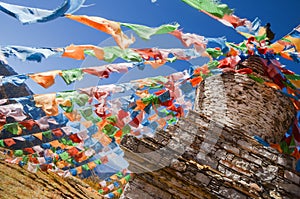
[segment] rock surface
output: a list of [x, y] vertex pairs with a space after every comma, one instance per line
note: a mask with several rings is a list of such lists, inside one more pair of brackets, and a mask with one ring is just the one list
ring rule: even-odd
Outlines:
[[[24, 84], [20, 86], [16, 86], [12, 84], [7, 84], [5, 85], [0, 87], [0, 99], [16, 97], [20, 97], [29, 95], [33, 94], [28, 87]], [[0, 76], [7, 76], [16, 75], [17, 73], [9, 66], [0, 61]]]

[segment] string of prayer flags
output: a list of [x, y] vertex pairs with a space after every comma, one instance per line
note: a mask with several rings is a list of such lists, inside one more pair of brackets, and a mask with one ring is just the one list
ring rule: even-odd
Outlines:
[[60, 49], [48, 48], [38, 48], [19, 46], [8, 46], [6, 47], [1, 47], [1, 52], [5, 57], [9, 57], [14, 56], [20, 60], [23, 61], [34, 61], [41, 62], [44, 57], [45, 59], [51, 56], [53, 56], [61, 54], [61, 50]]
[[63, 4], [61, 5], [57, 8], [53, 10], [48, 10], [28, 7], [10, 4], [2, 2], [0, 2], [0, 10], [5, 13], [15, 18], [24, 24], [36, 23], [43, 22], [47, 22], [63, 16], [67, 13], [73, 13], [77, 11], [77, 10], [81, 8], [85, 1], [86, 0], [64, 0]]
[[234, 28], [239, 33], [247, 37], [248, 39], [249, 35], [262, 35], [266, 33], [265, 31], [266, 31], [261, 25], [260, 20], [257, 18], [252, 22], [246, 19], [242, 19], [237, 16], [233, 14], [233, 9], [230, 9], [227, 4], [222, 4], [217, 1], [211, 0], [182, 0], [182, 1], [199, 10], [227, 26]]
[[[157, 128], [163, 129], [168, 125], [173, 124], [191, 108], [195, 99], [195, 87], [201, 83], [204, 79], [215, 74], [230, 72], [246, 75], [253, 80], [271, 87], [288, 96], [298, 112], [300, 108], [299, 98], [300, 76], [284, 68], [276, 58], [280, 56], [300, 63], [299, 51], [300, 47], [300, 30], [299, 26], [282, 39], [270, 45], [268, 33], [269, 25], [262, 27], [258, 17], [252, 22], [246, 19], [242, 19], [234, 15], [232, 10], [226, 5], [213, 0], [182, 0], [186, 3], [214, 18], [246, 37], [246, 41], [236, 44], [227, 42], [225, 38], [206, 38], [197, 34], [185, 33], [178, 29], [179, 24], [168, 24], [153, 28], [137, 24], [118, 22], [99, 17], [82, 15], [78, 16], [72, 14], [84, 4], [86, 0], [65, 0], [61, 6], [52, 11], [9, 4], [0, 2], [0, 10], [16, 18], [24, 24], [49, 21], [63, 16], [87, 25], [112, 36], [119, 46], [101, 47], [90, 45], [72, 45], [62, 48], [37, 48], [17, 46], [7, 46], [0, 49], [0, 61], [5, 63], [5, 57], [13, 56], [23, 61], [35, 61], [40, 62], [44, 59], [53, 56], [67, 57], [79, 60], [83, 60], [88, 55], [107, 62], [112, 62], [119, 58], [132, 63], [109, 64], [104, 66], [50, 71], [32, 74], [24, 74], [1, 77], [1, 85], [6, 84], [21, 85], [29, 78], [46, 88], [54, 84], [57, 74], [68, 84], [81, 79], [86, 74], [94, 75], [100, 78], [108, 78], [112, 72], [122, 72], [126, 73], [129, 69], [137, 66], [141, 69], [148, 64], [155, 68], [176, 60], [188, 60], [202, 56], [210, 57], [210, 62], [201, 66], [193, 66], [187, 71], [177, 72], [165, 77], [161, 76], [136, 80], [126, 83], [98, 86], [70, 91], [27, 96], [18, 98], [2, 99], [0, 103], [0, 146], [7, 150], [8, 162], [19, 164], [34, 172], [38, 170], [51, 170], [65, 176], [71, 175], [83, 178], [87, 177], [92, 173], [107, 172], [109, 167], [114, 174], [104, 180], [99, 178], [99, 193], [106, 198], [114, 198], [120, 196], [125, 185], [133, 175], [126, 171], [128, 164], [123, 158], [124, 153], [119, 147], [122, 137], [128, 134], [138, 137], [146, 135], [152, 136]], [[148, 39], [157, 34], [171, 34], [181, 41], [185, 47], [194, 46], [190, 49], [164, 49], [148, 48], [140, 49], [128, 48], [136, 39], [132, 36], [128, 36], [123, 32], [122, 27], [129, 28], [143, 39]], [[296, 170], [300, 171], [300, 137], [299, 118], [296, 118], [292, 126], [279, 144], [266, 143], [261, 137], [253, 136], [257, 141], [267, 147], [273, 147], [283, 153], [289, 154], [298, 159]], [[249, 57], [254, 55], [259, 57], [263, 63], [267, 74], [272, 81], [267, 81], [257, 76], [253, 70], [249, 68], [235, 69], [239, 63]], [[113, 96], [122, 93], [121, 97]]]
[[[47, 58], [51, 56], [59, 56], [66, 57], [74, 59], [81, 60], [85, 59], [85, 55], [93, 56], [101, 60], [108, 62], [112, 62], [118, 58], [121, 58], [126, 61], [131, 62], [143, 62], [143, 58], [145, 55], [150, 58], [154, 58], [152, 55], [154, 51], [158, 54], [163, 55], [162, 59], [155, 59], [151, 61], [146, 62], [145, 64], [151, 64], [152, 66], [156, 63], [172, 62], [177, 59], [183, 60], [187, 60], [203, 56], [207, 56], [200, 53], [195, 49], [158, 49], [154, 48], [145, 50], [143, 49], [122, 49], [116, 46], [100, 48], [101, 47], [90, 45], [71, 45], [64, 48], [36, 48], [17, 46], [8, 46], [0, 48], [0, 52], [2, 52], [5, 57], [9, 57], [13, 56], [23, 61], [34, 61], [41, 62], [43, 58]], [[168, 55], [173, 55], [173, 57], [169, 59]], [[154, 57], [157, 58], [161, 57]]]
[[83, 78], [84, 74], [89, 74], [97, 76], [100, 78], [108, 78], [111, 73], [115, 72], [120, 73], [120, 72], [124, 73], [128, 71], [129, 67], [130, 68], [136, 67], [134, 63], [119, 63], [117, 64], [111, 64], [100, 66], [84, 68], [73, 69], [65, 70], [57, 70], [37, 73], [29, 74], [22, 74], [10, 76], [6, 76], [2, 78], [2, 84], [4, 85], [10, 83], [8, 84], [13, 84], [17, 86], [19, 86], [22, 84], [29, 78], [31, 79], [40, 85], [45, 88], [49, 88], [51, 86], [55, 83], [55, 79], [57, 75], [61, 76], [66, 83], [69, 84], [77, 80], [81, 80]]
[[278, 54], [280, 55], [284, 58], [291, 60], [298, 63], [300, 62], [300, 25], [299, 25], [287, 35], [285, 36], [281, 39], [272, 44], [271, 45], [271, 49], [275, 52], [273, 53]]
[[179, 25], [177, 24], [173, 25], [169, 24], [160, 26], [161, 27], [152, 28], [142, 25], [125, 23], [117, 22], [109, 20], [104, 18], [92, 16], [80, 15], [80, 16], [68, 14], [66, 17], [94, 28], [98, 30], [106, 33], [112, 35], [112, 36], [120, 48], [123, 49], [128, 48], [133, 42], [134, 44], [135, 39], [132, 35], [130, 39], [121, 29], [121, 25], [127, 27], [131, 29], [140, 37], [144, 39], [150, 39], [151, 36], [157, 34], [165, 34], [173, 31], [177, 29]]

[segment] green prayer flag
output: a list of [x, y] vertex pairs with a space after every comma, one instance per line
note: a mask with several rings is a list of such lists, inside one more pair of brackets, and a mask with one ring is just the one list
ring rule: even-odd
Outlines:
[[123, 136], [130, 133], [131, 129], [129, 125], [127, 125], [129, 124], [125, 125], [122, 129], [123, 134], [121, 135]]
[[73, 159], [72, 158], [68, 158], [66, 161], [71, 164], [73, 164]]
[[208, 64], [208, 69], [211, 70], [217, 68], [217, 67], [220, 63], [218, 61], [215, 60], [213, 61], [208, 62], [207, 66]]
[[84, 75], [83, 70], [75, 68], [77, 69], [63, 70], [62, 71], [62, 77], [64, 80], [68, 85], [72, 83], [77, 80], [81, 80], [83, 77], [83, 73]]
[[80, 112], [83, 117], [88, 121], [90, 121], [95, 124], [96, 123], [102, 120], [100, 119], [102, 118], [96, 117], [93, 115], [93, 111], [92, 107], [83, 107], [79, 109]]
[[94, 162], [99, 165], [102, 164], [101, 160], [99, 159], [95, 160]]
[[280, 146], [284, 154], [285, 152], [287, 154], [289, 150], [288, 149], [288, 143], [287, 145], [286, 141], [282, 141], [281, 143], [280, 141]]
[[148, 103], [158, 104], [159, 103], [159, 99], [158, 96], [156, 96], [152, 94], [152, 95], [146, 98], [143, 98], [141, 99], [144, 104], [150, 104]]
[[42, 135], [47, 138], [51, 138], [52, 136], [52, 132], [53, 131], [50, 130], [42, 132]]
[[93, 117], [93, 112], [92, 107], [82, 107], [84, 108], [80, 108], [79, 110], [82, 116], [87, 120], [89, 120], [89, 118]]
[[131, 179], [131, 175], [129, 174], [124, 177], [124, 178], [126, 181], [127, 182]]
[[218, 50], [214, 48], [208, 48], [207, 47], [206, 52], [214, 58], [217, 58], [223, 55], [223, 52], [220, 50]]
[[110, 116], [106, 118], [108, 122], [112, 123], [116, 123], [117, 121], [117, 116]]
[[105, 190], [101, 189], [97, 191], [99, 192], [98, 193], [102, 195], [104, 192], [104, 191]]
[[84, 54], [91, 56], [96, 57], [94, 50], [84, 50]]
[[233, 9], [232, 11], [226, 4], [219, 4], [214, 0], [182, 0], [182, 1], [199, 10], [208, 12], [209, 13], [219, 18], [223, 18], [224, 14], [229, 15], [233, 13]]
[[67, 160], [69, 157], [69, 155], [66, 151], [60, 154], [59, 155], [62, 160]]
[[280, 40], [287, 42], [292, 43], [292, 41], [286, 38], [281, 38]]
[[15, 149], [14, 154], [16, 157], [21, 157], [23, 155], [23, 151], [21, 150], [16, 150]]
[[26, 165], [28, 162], [29, 158], [26, 154], [25, 156], [23, 156], [22, 160]]
[[0, 143], [0, 147], [5, 147], [4, 142], [1, 138]]
[[127, 61], [140, 62], [142, 61], [142, 59], [140, 55], [134, 51], [130, 49], [122, 49], [116, 46], [112, 47], [104, 47], [103, 49], [105, 54], [104, 55], [104, 60], [108, 62], [112, 62], [118, 58], [121, 58]]
[[126, 23], [121, 23], [121, 26], [124, 26], [129, 28], [133, 30], [137, 35], [143, 39], [147, 39], [146, 40], [150, 39], [151, 36], [158, 34], [164, 34], [169, 33], [175, 30], [179, 27], [179, 24], [173, 24], [175, 25], [168, 24], [162, 25], [158, 27], [154, 28], [149, 27], [142, 25]]
[[118, 128], [114, 126], [111, 124], [107, 124], [102, 128], [102, 132], [111, 137], [113, 136], [118, 129]]
[[290, 74], [284, 74], [287, 79], [294, 80], [300, 80], [300, 75], [296, 74], [288, 75]]
[[18, 123], [8, 123], [10, 124], [6, 124], [3, 126], [4, 128], [5, 129], [9, 132], [15, 135], [19, 134], [18, 133]]
[[73, 112], [74, 106], [74, 105], [71, 101], [71, 106], [63, 106], [61, 103], [60, 106], [65, 112], [69, 113]]
[[116, 173], [117, 177], [122, 178], [123, 176], [122, 172], [120, 171]]
[[66, 145], [71, 146], [73, 146], [74, 142], [73, 144], [72, 140], [67, 140]]
[[78, 94], [74, 97], [74, 100], [78, 106], [83, 106], [88, 102], [89, 96], [86, 94], [80, 94], [76, 93]]
[[167, 121], [168, 124], [171, 124], [176, 123], [177, 119], [178, 118], [174, 117], [168, 120]]
[[82, 169], [87, 171], [90, 170], [90, 169], [87, 164], [83, 164], [85, 165], [82, 165]]
[[177, 59], [177, 57], [175, 55], [174, 57], [168, 58], [167, 59], [168, 62], [172, 63], [176, 61]]
[[249, 77], [255, 81], [259, 83], [264, 83], [264, 80], [262, 78], [258, 77], [256, 77], [256, 76], [252, 74], [248, 74]]
[[124, 189], [120, 188], [116, 191], [120, 194], [122, 194], [123, 190]]
[[60, 141], [62, 144], [67, 145], [67, 140], [64, 138], [63, 137]]
[[265, 40], [267, 37], [267, 36], [268, 35], [264, 34], [260, 36], [255, 36], [255, 39], [260, 42], [261, 41]]
[[283, 81], [282, 83], [287, 87], [289, 87], [293, 89], [297, 89], [294, 85], [289, 82], [287, 82]]
[[170, 80], [169, 79], [163, 76], [158, 76], [154, 77], [148, 78], [155, 81], [156, 82], [161, 82], [166, 83]]

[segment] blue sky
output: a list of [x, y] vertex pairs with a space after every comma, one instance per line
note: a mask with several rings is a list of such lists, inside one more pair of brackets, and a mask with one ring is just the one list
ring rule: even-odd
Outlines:
[[[99, 16], [116, 21], [143, 24], [149, 26], [158, 26], [165, 23], [179, 23], [184, 32], [196, 33], [208, 37], [217, 37], [226, 36], [227, 41], [240, 42], [244, 39], [232, 29], [227, 27], [215, 20], [191, 7], [179, 0], [158, 0], [154, 3], [149, 0], [87, 0], [85, 4], [90, 6], [81, 9], [74, 14], [83, 14], [93, 16]], [[0, 46], [15, 45], [39, 47], [63, 47], [70, 44], [115, 45], [107, 34], [103, 33], [74, 21], [69, 20], [65, 18], [59, 18], [50, 22], [37, 24], [23, 25], [13, 18], [3, 13], [0, 13], [1, 33], [0, 42]], [[224, 0], [223, 2], [235, 9], [235, 14], [241, 18], [245, 17], [252, 21], [256, 16], [261, 19], [263, 24], [270, 22], [272, 30], [276, 33], [275, 39], [279, 39], [290, 31], [300, 23], [300, 17], [299, 13], [300, 1], [296, 0], [281, 1], [277, 0], [253, 0], [249, 1], [231, 0]], [[19, 73], [38, 72], [57, 69], [65, 69], [92, 66], [95, 64], [92, 60], [82, 61], [78, 61], [65, 58], [51, 58], [40, 63], [26, 62], [22, 63], [13, 59], [8, 60], [10, 65]], [[3, 0], [3, 2], [34, 7], [49, 9], [53, 9], [62, 3], [62, 0], [28, 0], [24, 1], [16, 0]], [[163, 48], [172, 47], [180, 47], [180, 43], [169, 38], [172, 37], [153, 37], [153, 41], [141, 43], [131, 47], [159, 47]], [[46, 90], [39, 86], [29, 83], [31, 88], [37, 93], [42, 93], [55, 91], [72, 89], [74, 85], [65, 88], [63, 81], [57, 80], [58, 86], [53, 87]], [[283, 63], [300, 74], [299, 65], [288, 61]], [[143, 74], [154, 75], [157, 73], [147, 71]], [[171, 72], [180, 69], [167, 69]], [[104, 64], [99, 61], [99, 65]]]

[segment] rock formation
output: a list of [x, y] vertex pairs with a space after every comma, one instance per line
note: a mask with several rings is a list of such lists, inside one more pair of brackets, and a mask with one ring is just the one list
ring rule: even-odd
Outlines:
[[[0, 87], [0, 99], [15, 97], [19, 97], [26, 96], [32, 94], [32, 93], [28, 87], [25, 84], [20, 86], [16, 86], [12, 84], [7, 84], [5, 85]], [[17, 73], [9, 66], [1, 61], [0, 62], [0, 76], [7, 76], [16, 75]]]

